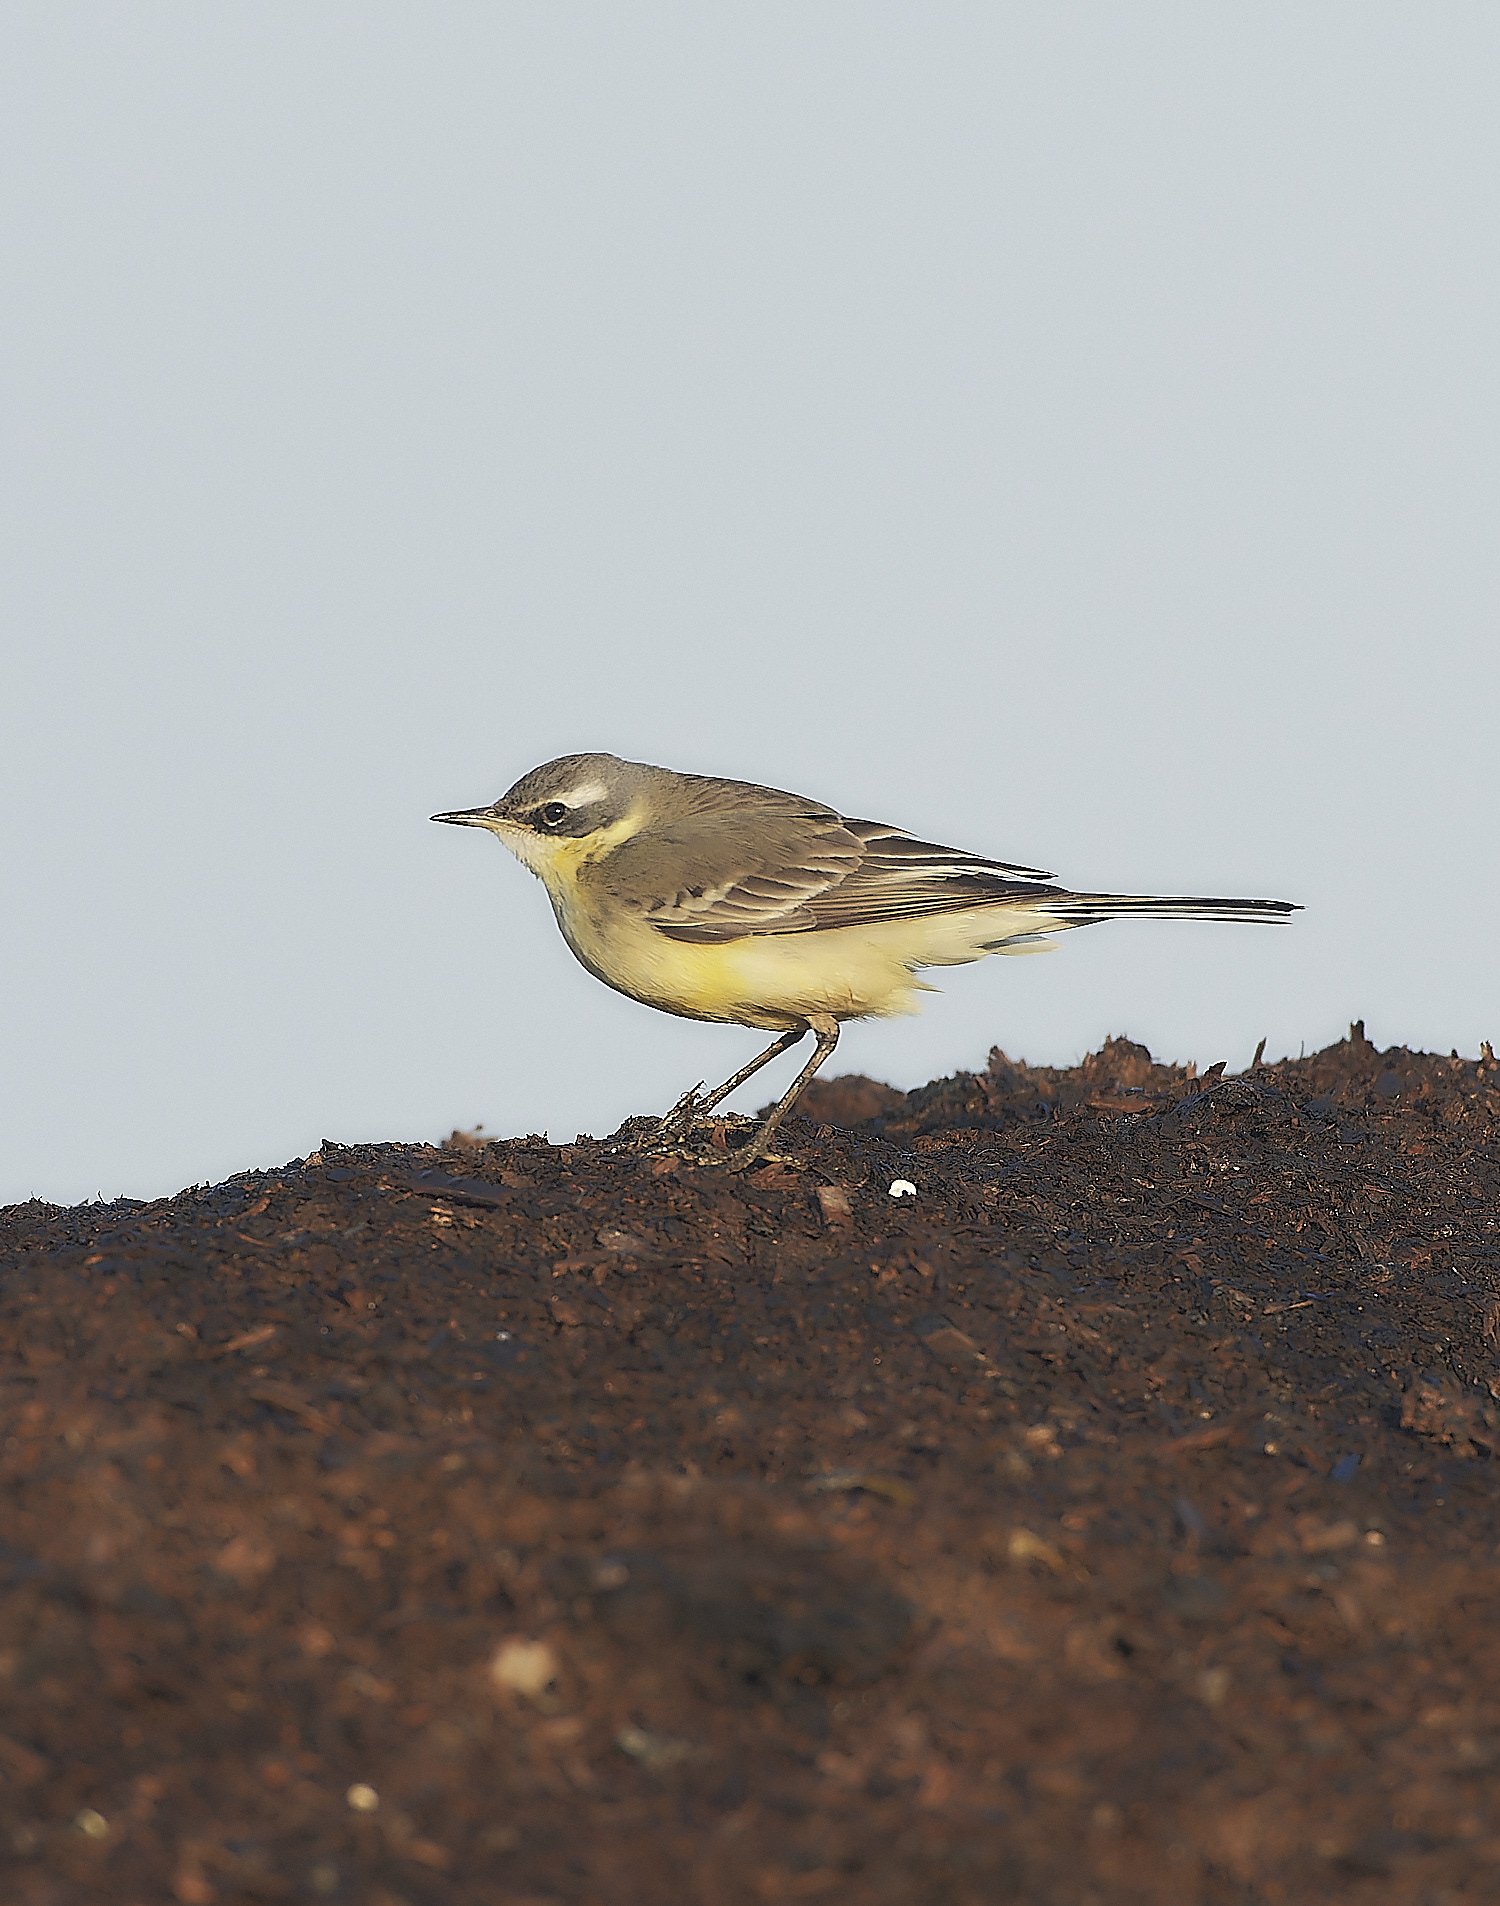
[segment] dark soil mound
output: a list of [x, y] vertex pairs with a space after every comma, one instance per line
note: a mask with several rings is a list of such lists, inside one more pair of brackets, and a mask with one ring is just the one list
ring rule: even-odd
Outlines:
[[2, 1214], [4, 1511], [0, 1548], [0, 1896], [30, 1906], [334, 1900], [375, 1906], [953, 1903], [1475, 1902], [1500, 1896], [1500, 1470], [1500, 1066], [1371, 1048], [1360, 1029], [1328, 1052], [1232, 1078], [1167, 1069], [1123, 1039], [1068, 1072], [1007, 1061], [903, 1095], [865, 1080], [820, 1084], [780, 1161], [737, 1181], [708, 1164], [616, 1152], [605, 1142], [339, 1148], [150, 1205], [15, 1206]]

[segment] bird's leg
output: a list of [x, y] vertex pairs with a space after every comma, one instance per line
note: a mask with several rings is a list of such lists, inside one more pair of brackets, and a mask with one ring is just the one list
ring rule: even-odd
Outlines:
[[677, 1102], [652, 1131], [643, 1136], [643, 1143], [652, 1144], [689, 1132], [697, 1118], [710, 1111], [769, 1062], [806, 1036], [807, 1026], [785, 1033], [767, 1049], [702, 1099], [697, 1098], [698, 1087], [692, 1088]]
[[749, 1144], [735, 1152], [729, 1163], [729, 1169], [738, 1171], [746, 1168], [766, 1153], [780, 1125], [820, 1067], [834, 1051], [839, 1039], [839, 1024], [830, 1015], [809, 1016], [808, 1027], [816, 1036], [817, 1048], [782, 1099], [774, 1106]]
[[785, 1033], [763, 1052], [718, 1087], [705, 1099], [699, 1101], [695, 1109], [699, 1113], [710, 1111], [769, 1062], [804, 1038], [810, 1028], [802, 1027]]

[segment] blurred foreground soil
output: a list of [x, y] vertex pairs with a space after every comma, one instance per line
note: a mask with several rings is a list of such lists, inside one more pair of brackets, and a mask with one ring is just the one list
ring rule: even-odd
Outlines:
[[12, 1207], [0, 1214], [0, 1899], [22, 1906], [331, 1901], [370, 1906], [736, 1906], [815, 1899], [856, 1906], [1193, 1906], [1343, 1900], [1435, 1906], [1500, 1899], [1500, 1065], [1373, 1049], [1359, 1027], [1329, 1051], [1229, 1078], [1161, 1067], [1124, 1039], [1067, 1072], [1009, 1062], [902, 1094], [861, 1079], [818, 1086], [786, 1133], [789, 1159], [735, 1180], [711, 1159], [628, 1154], [603, 1141], [340, 1147], [151, 1204]]

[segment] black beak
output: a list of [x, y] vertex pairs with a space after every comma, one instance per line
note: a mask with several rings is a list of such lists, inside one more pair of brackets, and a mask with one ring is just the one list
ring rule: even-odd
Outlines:
[[441, 813], [430, 817], [432, 821], [450, 824], [485, 827], [490, 825], [496, 817], [495, 807], [491, 806], [479, 809]]

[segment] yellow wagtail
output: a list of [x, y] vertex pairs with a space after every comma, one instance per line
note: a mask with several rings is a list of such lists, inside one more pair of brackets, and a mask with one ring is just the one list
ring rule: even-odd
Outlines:
[[1281, 901], [1073, 893], [1050, 884], [1051, 875], [915, 839], [897, 827], [847, 817], [815, 800], [756, 784], [685, 774], [592, 752], [562, 757], [528, 773], [490, 807], [435, 815], [435, 821], [488, 828], [544, 883], [567, 944], [591, 974], [633, 999], [678, 1016], [744, 1025], [780, 1034], [769, 1048], [703, 1099], [692, 1088], [655, 1127], [653, 1141], [678, 1138], [761, 1067], [812, 1031], [818, 1044], [810, 1060], [732, 1163], [739, 1168], [762, 1156], [797, 1097], [837, 1045], [840, 1021], [918, 1011], [918, 969], [1044, 949], [1046, 934], [1123, 915], [1244, 921], [1281, 920], [1298, 908]]

